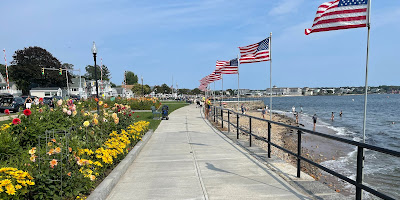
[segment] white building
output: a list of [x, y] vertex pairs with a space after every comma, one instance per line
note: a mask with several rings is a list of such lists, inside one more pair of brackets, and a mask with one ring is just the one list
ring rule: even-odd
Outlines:
[[[42, 88], [36, 87], [38, 88], [33, 88], [30, 90], [30, 94], [31, 96], [44, 97], [63, 96], [63, 92], [61, 88], [56, 87]], [[64, 95], [65, 97], [65, 94]]]

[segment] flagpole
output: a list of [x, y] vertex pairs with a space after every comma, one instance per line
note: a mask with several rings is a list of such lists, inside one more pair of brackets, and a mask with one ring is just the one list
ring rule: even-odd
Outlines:
[[239, 111], [239, 102], [240, 98], [239, 87], [239, 72], [240, 58], [240, 57], [238, 53], [238, 59], [237, 57], [238, 61], [238, 69], [237, 73], [238, 77], [237, 75], [238, 79], [238, 89], [237, 94], [238, 92], [237, 97], [237, 108]]
[[269, 46], [270, 52], [269, 51], [270, 55], [270, 120], [272, 120], [272, 32], [270, 32]]
[[368, 9], [367, 26], [368, 30], [367, 41], [367, 48], [366, 65], [366, 69], [365, 82], [365, 86], [364, 105], [364, 109], [363, 128], [363, 142], [365, 143], [366, 124], [366, 120], [367, 104], [368, 83], [368, 72], [369, 56], [369, 52], [370, 34], [370, 12], [371, 6], [370, 8], [371, 2], [371, 0], [369, 0], [368, 5]]
[[222, 107], [222, 103], [224, 95], [223, 86], [223, 74], [221, 74], [222, 86], [222, 94], [221, 101], [221, 105]]
[[215, 106], [215, 81], [213, 82], [214, 84], [213, 97], [213, 103]]
[[[367, 17], [367, 27], [368, 31], [367, 36], [367, 46], [366, 65], [365, 84], [364, 103], [364, 107], [363, 126], [363, 143], [365, 143], [366, 127], [366, 123], [367, 103], [368, 83], [368, 72], [369, 58], [369, 54], [370, 34], [370, 19], [371, 1], [373, 0], [368, 0]], [[356, 198], [361, 199], [362, 199], [362, 190], [357, 188], [356, 191]], [[363, 147], [362, 152], [362, 168], [364, 168], [364, 153], [365, 151]], [[361, 178], [360, 179], [357, 175], [356, 182], [361, 183], [364, 176], [364, 174], [363, 173]]]

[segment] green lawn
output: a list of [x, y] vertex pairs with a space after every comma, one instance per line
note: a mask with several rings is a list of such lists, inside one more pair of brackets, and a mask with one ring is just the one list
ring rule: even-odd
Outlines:
[[[161, 121], [162, 120], [154, 120], [153, 118], [153, 114], [150, 112], [135, 112], [133, 116], [137, 118], [138, 121], [143, 120], [148, 121], [150, 122], [149, 129], [151, 129], [156, 130], [159, 125]], [[162, 101], [161, 104], [160, 111], [163, 104], [164, 105], [167, 105], [169, 108], [169, 114], [170, 114], [175, 110], [177, 109], [185, 106], [189, 104], [185, 102], [167, 101]]]

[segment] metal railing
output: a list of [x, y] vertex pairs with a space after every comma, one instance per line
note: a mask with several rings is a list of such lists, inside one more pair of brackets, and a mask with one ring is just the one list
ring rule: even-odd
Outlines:
[[[364, 184], [363, 183], [363, 160], [365, 159], [364, 150], [366, 149], [386, 154], [397, 157], [400, 157], [400, 152], [359, 142], [322, 133], [302, 128], [260, 118], [239, 113], [225, 108], [212, 106], [210, 111], [211, 115], [209, 119], [217, 123], [220, 121], [223, 129], [226, 122], [228, 131], [229, 133], [231, 130], [231, 126], [236, 129], [237, 139], [239, 139], [241, 131], [249, 135], [249, 145], [251, 148], [253, 137], [258, 140], [268, 143], [267, 148], [268, 158], [271, 158], [271, 146], [283, 151], [297, 158], [297, 176], [299, 179], [301, 170], [300, 165], [302, 160], [324, 171], [349, 183], [356, 187], [356, 199], [359, 200], [362, 198], [362, 190], [366, 191], [380, 198], [394, 200], [394, 198], [388, 196]], [[304, 133], [308, 133], [314, 135], [333, 140], [352, 145], [357, 147], [357, 156], [356, 177], [356, 181], [339, 173], [323, 166], [313, 161], [306, 158], [301, 155], [302, 144], [301, 140]], [[271, 124], [273, 124], [284, 127], [297, 130], [297, 153], [291, 151], [271, 142]], [[255, 135], [252, 131], [252, 120], [259, 120], [268, 123], [268, 134], [266, 138]], [[249, 118], [249, 128], [247, 129], [240, 127], [240, 123], [239, 116]], [[236, 117], [236, 124], [231, 122], [231, 117]], [[223, 119], [225, 114], [226, 114], [227, 119]]]

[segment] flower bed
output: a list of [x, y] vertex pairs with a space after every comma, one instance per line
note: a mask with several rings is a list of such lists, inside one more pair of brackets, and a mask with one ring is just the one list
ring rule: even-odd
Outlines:
[[49, 108], [43, 104], [25, 111], [10, 123], [0, 126], [0, 199], [49, 199], [60, 198], [71, 199], [88, 195], [95, 185], [103, 179], [129, 151], [136, 143], [140, 141], [143, 134], [148, 130], [149, 122], [137, 121], [130, 106], [126, 104], [98, 102], [102, 109], [99, 114], [92, 112], [94, 100], [75, 103], [71, 100], [65, 101], [57, 101], [56, 108]]

